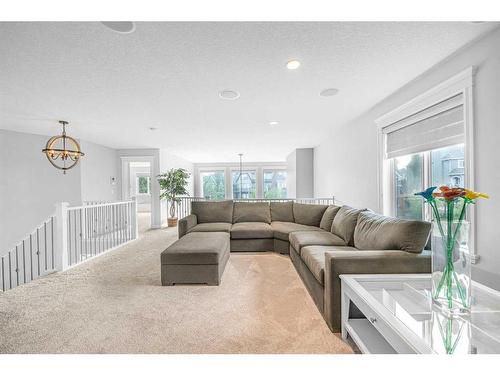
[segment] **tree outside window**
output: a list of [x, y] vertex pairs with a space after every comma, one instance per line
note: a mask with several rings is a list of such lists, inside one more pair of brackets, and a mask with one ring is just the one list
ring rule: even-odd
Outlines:
[[395, 200], [396, 216], [401, 218], [422, 220], [423, 216], [423, 200], [413, 194], [423, 190], [423, 154], [415, 154], [395, 158], [394, 161]]
[[137, 179], [137, 193], [140, 194], [150, 194], [150, 177], [148, 176], [138, 176]]
[[263, 194], [264, 198], [271, 199], [276, 199], [287, 198], [286, 180], [287, 176], [287, 172], [283, 170], [265, 170], [263, 173]]
[[225, 198], [225, 176], [223, 171], [212, 171], [208, 172], [200, 172], [200, 178], [202, 186], [203, 197], [210, 200], [221, 200]]

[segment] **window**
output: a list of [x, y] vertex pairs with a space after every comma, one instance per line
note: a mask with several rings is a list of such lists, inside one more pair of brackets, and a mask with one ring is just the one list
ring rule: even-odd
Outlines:
[[150, 177], [148, 176], [142, 175], [144, 176], [137, 176], [136, 183], [136, 190], [137, 194], [150, 194]]
[[205, 171], [200, 173], [200, 179], [202, 186], [202, 193], [204, 198], [212, 200], [220, 200], [225, 198], [225, 178], [224, 171]]
[[465, 134], [464, 123], [463, 94], [461, 93], [450, 97], [402, 119], [384, 128], [386, 136], [386, 157], [393, 160], [394, 200], [395, 198], [394, 213], [398, 217], [421, 220], [425, 218], [430, 219], [430, 214], [424, 214], [423, 201], [419, 197], [413, 196], [415, 192], [422, 191], [425, 187], [446, 185], [453, 186], [463, 186], [464, 168], [459, 168], [459, 161], [464, 161], [464, 151], [463, 142]]
[[424, 213], [423, 199], [413, 194], [423, 190], [429, 186], [437, 186], [464, 187], [465, 174], [464, 165], [465, 152], [464, 144], [459, 144], [432, 150], [417, 154], [402, 156], [394, 158], [394, 165], [393, 172], [395, 207], [394, 212], [395, 216], [410, 219], [429, 219], [431, 213]]
[[415, 154], [399, 157], [394, 159], [395, 205], [395, 213], [397, 217], [409, 219], [423, 219], [423, 201], [420, 196], [415, 196], [414, 193], [419, 192], [423, 190], [423, 154]]
[[287, 176], [287, 172], [284, 170], [263, 170], [263, 197], [269, 199], [274, 199], [287, 198], [286, 180]]
[[232, 171], [232, 178], [233, 198], [238, 199], [245, 199], [256, 198], [256, 170], [247, 170], [240, 173], [240, 171]]
[[[465, 174], [464, 165], [465, 152], [463, 144], [461, 144], [430, 151], [431, 169], [431, 173], [430, 186], [438, 186], [446, 185], [452, 187], [464, 187]], [[455, 210], [455, 218], [458, 219], [461, 210]], [[444, 218], [444, 207], [440, 206], [441, 211], [440, 216]], [[429, 213], [430, 218], [431, 213]]]
[[[376, 122], [379, 128], [380, 178], [381, 205], [385, 214], [414, 219], [432, 220], [432, 212], [428, 205], [422, 204], [423, 200], [419, 197], [412, 196], [415, 192], [431, 186], [469, 187], [474, 186], [473, 171], [467, 169], [474, 164], [474, 157], [472, 137], [473, 131], [473, 118], [472, 113], [474, 68], [470, 67], [399, 107], [378, 118]], [[477, 259], [474, 237], [474, 208], [472, 204], [465, 213], [471, 229], [472, 240], [469, 244], [469, 253], [474, 264]], [[421, 201], [414, 201], [417, 197]]]
[[430, 186], [436, 186], [447, 185], [451, 187], [464, 187], [465, 172], [464, 167], [464, 161], [465, 155], [464, 144], [460, 144], [430, 151], [431, 163], [431, 171], [432, 177]]

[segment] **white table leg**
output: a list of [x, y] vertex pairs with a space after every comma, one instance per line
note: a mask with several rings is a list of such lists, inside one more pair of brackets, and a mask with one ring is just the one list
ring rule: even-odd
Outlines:
[[347, 331], [345, 328], [345, 324], [349, 318], [349, 313], [350, 299], [346, 293], [342, 290], [341, 295], [341, 336], [343, 340], [347, 340]]

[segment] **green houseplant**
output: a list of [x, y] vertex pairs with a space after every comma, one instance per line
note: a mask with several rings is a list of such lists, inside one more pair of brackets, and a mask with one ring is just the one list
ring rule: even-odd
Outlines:
[[176, 169], [171, 169], [167, 172], [156, 176], [160, 186], [160, 199], [165, 200], [170, 203], [169, 212], [171, 216], [167, 219], [169, 227], [177, 225], [176, 209], [181, 200], [179, 196], [185, 196], [189, 195], [187, 189], [188, 181], [190, 174], [185, 169], [180, 168]]

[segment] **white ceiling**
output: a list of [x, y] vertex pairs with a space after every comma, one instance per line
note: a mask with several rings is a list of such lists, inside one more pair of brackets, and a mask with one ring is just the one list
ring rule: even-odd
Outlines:
[[[264, 23], [179, 23], [138, 22], [132, 34], [117, 34], [97, 22], [4, 23], [0, 25], [0, 128], [50, 135], [59, 132], [58, 118], [70, 121], [68, 133], [83, 139], [115, 148], [162, 148], [194, 162], [236, 161], [241, 151], [246, 161], [280, 161], [295, 148], [316, 146], [333, 130], [360, 114], [467, 43], [499, 25], [495, 23], [404, 23], [400, 22]], [[218, 92], [225, 89], [238, 90], [242, 97], [233, 101], [219, 99]], [[336, 97], [319, 97], [319, 91], [331, 87], [341, 90]], [[293, 57], [303, 64], [296, 71], [286, 70], [285, 63]], [[270, 128], [269, 121], [279, 121], [279, 125]]]

